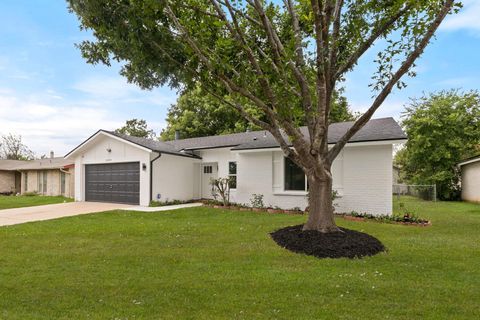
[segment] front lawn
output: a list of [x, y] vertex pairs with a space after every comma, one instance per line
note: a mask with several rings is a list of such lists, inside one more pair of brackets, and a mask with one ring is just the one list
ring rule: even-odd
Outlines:
[[31, 196], [15, 196], [0, 196], [0, 209], [6, 209], [26, 207], [37, 206], [41, 205], [54, 204], [73, 201], [73, 199], [60, 196], [43, 196], [39, 195]]
[[267, 234], [283, 226], [302, 223], [306, 217], [262, 213], [225, 211], [208, 208], [191, 208], [168, 212], [146, 213], [115, 211], [0, 228], [0, 319], [448, 319], [480, 319], [478, 304], [480, 300], [480, 206], [466, 203], [431, 203], [407, 199], [408, 204], [422, 210], [421, 216], [433, 221], [432, 227], [416, 227], [368, 222], [355, 222], [338, 219], [340, 226], [366, 232], [380, 239], [388, 249], [387, 253], [359, 260], [339, 259], [321, 259], [292, 253], [276, 245]]

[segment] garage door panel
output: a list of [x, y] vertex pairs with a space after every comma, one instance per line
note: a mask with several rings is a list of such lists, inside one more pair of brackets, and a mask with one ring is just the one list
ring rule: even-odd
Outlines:
[[140, 167], [139, 162], [134, 162], [130, 163], [104, 164], [98, 164], [86, 165], [85, 175], [86, 187], [86, 201], [94, 201], [111, 202], [135, 204], [139, 204], [140, 182]]

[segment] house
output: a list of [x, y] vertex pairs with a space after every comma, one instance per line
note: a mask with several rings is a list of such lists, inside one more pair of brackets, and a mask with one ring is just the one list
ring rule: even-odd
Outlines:
[[16, 160], [0, 160], [0, 194], [12, 194], [20, 192], [21, 173], [17, 171], [17, 168], [23, 164], [24, 164], [24, 161]]
[[61, 157], [55, 157], [52, 152], [50, 158], [46, 158], [42, 159], [25, 161], [17, 160], [0, 160], [0, 193], [18, 193], [22, 194], [29, 193], [36, 193], [51, 196], [62, 195], [68, 197], [74, 197], [74, 163]]
[[[75, 162], [75, 200], [80, 201], [101, 201], [148, 205], [150, 201], [205, 199], [212, 198], [210, 178], [230, 176], [234, 182], [231, 189], [231, 201], [248, 205], [253, 194], [263, 194], [265, 205], [287, 208], [306, 208], [307, 185], [304, 173], [288, 159], [284, 157], [277, 142], [268, 132], [260, 131], [187, 139], [181, 139], [164, 142], [128, 136], [104, 130], [99, 130], [64, 157]], [[337, 211], [342, 212], [356, 211], [377, 214], [392, 214], [392, 145], [404, 142], [406, 136], [393, 118], [370, 120], [349, 142], [333, 164], [333, 186], [339, 195]], [[352, 126], [352, 122], [330, 124], [328, 142], [333, 144]]]
[[461, 170], [461, 196], [462, 200], [467, 201], [476, 202], [480, 202], [480, 155], [467, 159], [458, 164], [458, 165]]

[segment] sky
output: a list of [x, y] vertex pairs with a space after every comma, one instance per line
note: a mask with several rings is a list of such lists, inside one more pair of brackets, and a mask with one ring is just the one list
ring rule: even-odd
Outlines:
[[[112, 130], [122, 126], [127, 119], [142, 118], [158, 133], [166, 126], [165, 119], [169, 106], [176, 101], [177, 93], [166, 87], [145, 92], [119, 75], [120, 65], [110, 67], [87, 64], [74, 44], [86, 39], [92, 39], [91, 33], [80, 30], [76, 16], [68, 11], [66, 2], [58, 0], [1, 0], [0, 5], [0, 135], [11, 133], [22, 136], [24, 142], [39, 156], [53, 151], [58, 155], [64, 155], [99, 129]], [[448, 17], [437, 34], [437, 38], [428, 48], [418, 63], [416, 79], [407, 78], [408, 88], [393, 93], [377, 112], [375, 118], [391, 116], [399, 120], [404, 107], [412, 97], [419, 97], [426, 93], [451, 88], [480, 89], [480, 0], [464, 0], [464, 8], [459, 15]], [[368, 55], [360, 61], [355, 71], [346, 76], [345, 93], [353, 111], [365, 111], [371, 102], [372, 93], [368, 87], [368, 81], [374, 69], [373, 56]]]

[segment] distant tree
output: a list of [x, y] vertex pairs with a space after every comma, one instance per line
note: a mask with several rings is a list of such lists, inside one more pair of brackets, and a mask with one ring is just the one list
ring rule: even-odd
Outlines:
[[30, 160], [34, 159], [34, 154], [22, 141], [22, 137], [19, 135], [14, 135], [10, 133], [10, 134], [2, 136], [0, 142], [0, 158], [4, 159], [13, 160]]
[[205, 136], [244, 132], [249, 128], [254, 130], [259, 128], [249, 123], [249, 121], [242, 117], [238, 111], [205, 93], [198, 86], [192, 90], [186, 91], [179, 96], [176, 103], [171, 106], [168, 112], [167, 119], [167, 126], [161, 133], [162, 140], [166, 141], [174, 139], [176, 131], [180, 131], [182, 138], [189, 138]]
[[477, 91], [464, 93], [457, 90], [451, 90], [431, 94], [418, 99], [414, 99], [406, 109], [402, 123], [409, 139], [404, 148], [397, 153], [395, 161], [402, 167], [402, 177], [410, 183], [419, 184], [437, 184], [437, 197], [444, 200], [453, 200], [459, 197], [459, 171], [456, 164], [465, 158], [478, 153], [478, 147], [480, 143], [480, 97]]
[[[179, 130], [182, 138], [188, 138], [244, 132], [248, 129], [255, 130], [261, 130], [261, 128], [252, 124], [241, 115], [237, 110], [206, 93], [198, 86], [192, 90], [188, 90], [181, 94], [177, 100], [177, 102], [170, 107], [167, 117], [167, 126], [161, 133], [161, 139], [166, 141], [175, 139], [175, 132]], [[346, 98], [336, 91], [330, 115], [330, 122], [342, 122], [355, 120], [355, 116], [350, 109]], [[255, 108], [252, 108], [250, 112], [255, 112]]]
[[141, 119], [130, 119], [132, 120], [127, 120], [125, 126], [115, 130], [116, 133], [124, 134], [136, 137], [153, 139], [157, 136], [153, 130], [148, 129], [148, 126], [145, 120]]

